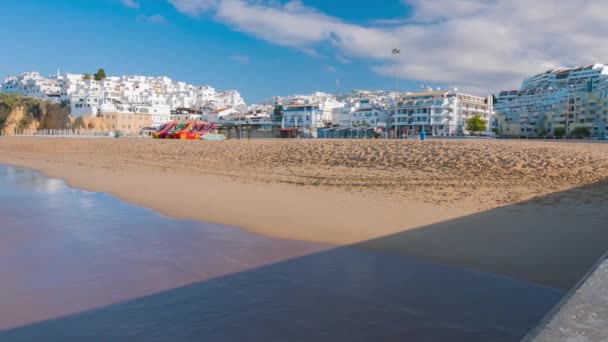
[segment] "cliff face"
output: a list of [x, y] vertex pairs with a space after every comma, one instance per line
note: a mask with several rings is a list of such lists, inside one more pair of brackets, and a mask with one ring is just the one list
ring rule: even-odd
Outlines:
[[108, 131], [108, 130], [102, 118], [88, 116], [75, 118], [70, 115], [70, 107], [38, 99], [23, 97], [12, 94], [0, 94], [0, 132], [9, 135], [13, 135], [21, 132], [34, 131], [37, 129], [88, 129], [100, 131]]
[[107, 126], [103, 120], [103, 118], [97, 117], [88, 116], [84, 116], [80, 117], [74, 119], [71, 125], [72, 126], [68, 128], [79, 130], [77, 129], [82, 129], [107, 132], [109, 130]]
[[71, 125], [72, 121], [70, 117], [70, 107], [64, 106], [47, 101], [31, 98], [27, 98], [12, 94], [0, 94], [0, 131], [9, 135], [13, 135], [18, 132], [23, 131], [48, 128], [49, 129], [58, 129], [67, 128]]

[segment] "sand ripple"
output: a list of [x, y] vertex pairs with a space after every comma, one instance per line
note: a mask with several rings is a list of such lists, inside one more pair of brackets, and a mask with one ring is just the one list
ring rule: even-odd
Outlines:
[[593, 143], [484, 140], [445, 140], [413, 141], [358, 140], [227, 141], [222, 142], [188, 141], [165, 141], [142, 139], [24, 139], [14, 138], [0, 140], [0, 151], [15, 151], [77, 156], [82, 163], [118, 170], [134, 163], [168, 171], [198, 172], [222, 175], [246, 182], [265, 182], [293, 184], [304, 187], [328, 188], [386, 196], [401, 196], [425, 202], [446, 204], [463, 202], [474, 203], [481, 209], [514, 202], [599, 181], [608, 177], [608, 144]]

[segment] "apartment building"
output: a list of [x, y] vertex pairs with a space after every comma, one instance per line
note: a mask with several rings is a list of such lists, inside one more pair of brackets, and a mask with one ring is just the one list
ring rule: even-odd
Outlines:
[[577, 127], [587, 127], [594, 136], [602, 136], [606, 134], [606, 126], [608, 118], [608, 68], [601, 63], [568, 69], [553, 69], [533, 76], [524, 80], [519, 90], [504, 91], [498, 94], [495, 108], [497, 115], [499, 133], [504, 136], [527, 137], [550, 136], [554, 134], [556, 128], [564, 128], [568, 135]]
[[435, 136], [449, 136], [467, 134], [466, 127], [466, 121], [475, 115], [479, 115], [489, 123], [487, 128], [489, 132], [492, 112], [492, 99], [457, 92], [456, 90], [430, 90], [425, 92], [413, 93], [400, 95], [397, 105], [397, 113], [391, 116], [389, 124], [391, 130], [396, 130], [398, 136], [417, 134], [422, 131]]

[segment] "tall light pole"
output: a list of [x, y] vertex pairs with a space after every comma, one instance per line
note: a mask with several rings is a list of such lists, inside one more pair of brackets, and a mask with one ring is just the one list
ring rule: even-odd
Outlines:
[[[395, 62], [395, 85], [394, 106], [394, 111], [393, 116], [395, 121], [394, 125], [395, 133], [395, 139], [397, 139], [397, 113], [398, 81], [398, 64], [396, 60]], [[392, 55], [397, 55], [401, 53], [400, 49], [396, 48], [395, 47], [392, 51]], [[390, 135], [390, 117], [387, 124], [387, 135], [391, 136]]]

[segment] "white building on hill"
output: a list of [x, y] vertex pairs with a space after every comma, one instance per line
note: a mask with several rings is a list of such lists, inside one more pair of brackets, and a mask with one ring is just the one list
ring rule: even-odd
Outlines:
[[40, 98], [70, 104], [73, 116], [94, 115], [102, 115], [104, 108], [120, 107], [127, 106], [142, 114], [146, 112], [152, 115], [153, 126], [158, 126], [170, 120], [170, 111], [179, 108], [190, 108], [198, 110], [209, 109], [215, 110], [219, 109], [234, 108], [239, 110], [246, 109], [246, 104], [238, 91], [234, 90], [219, 92], [209, 86], [196, 86], [176, 81], [166, 77], [131, 76], [111, 76], [99, 81], [91, 78], [87, 79], [81, 74], [67, 74], [44, 77], [37, 72], [28, 72], [15, 77], [7, 78], [0, 87], [1, 92]]
[[18, 94], [23, 96], [39, 98], [56, 102], [59, 102], [61, 98], [61, 88], [57, 79], [43, 77], [37, 72], [26, 72], [17, 77], [10, 77], [5, 79], [0, 89], [3, 93], [14, 94]]

